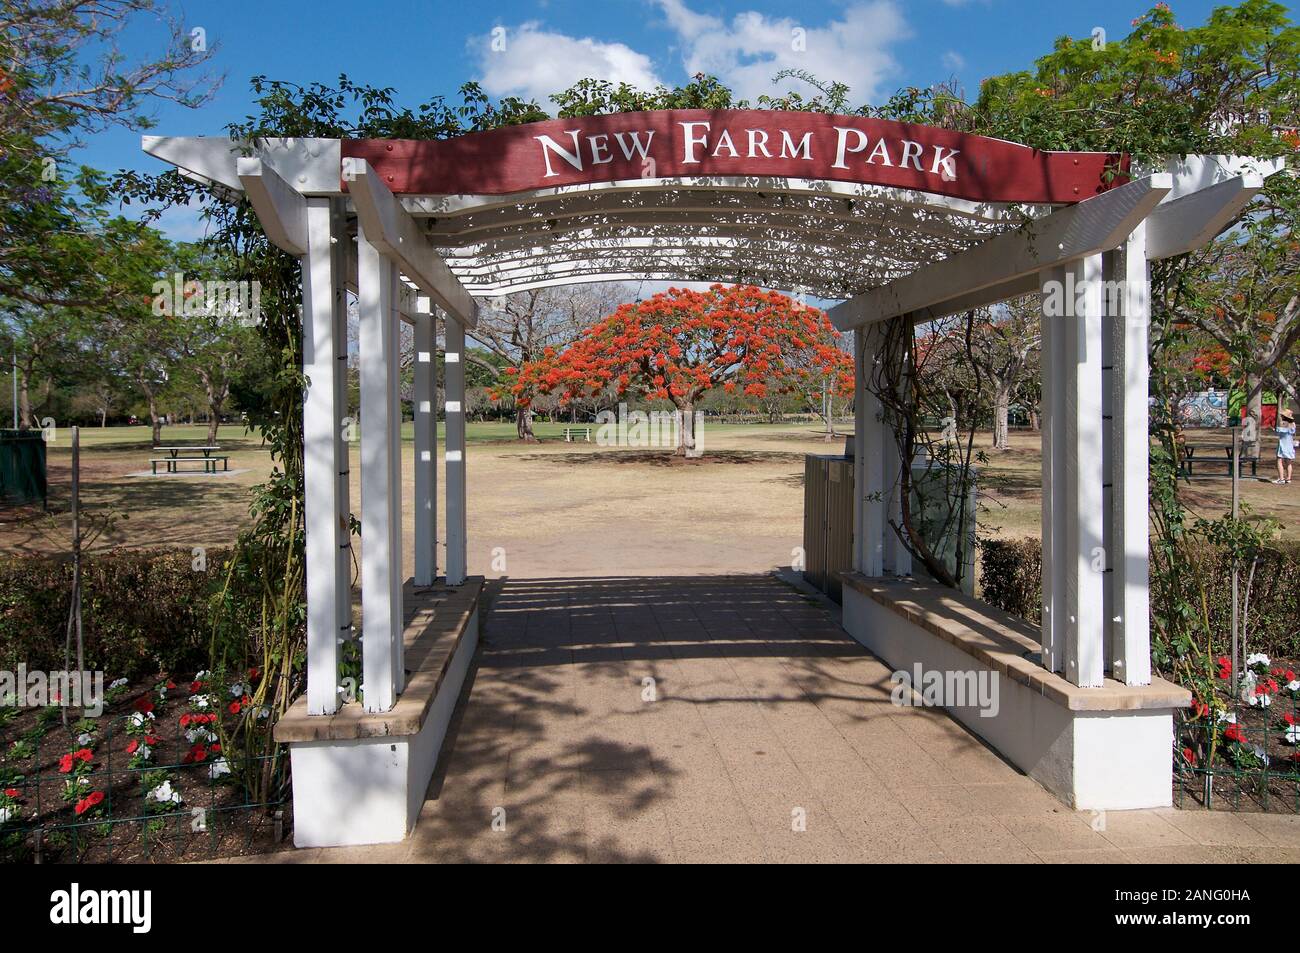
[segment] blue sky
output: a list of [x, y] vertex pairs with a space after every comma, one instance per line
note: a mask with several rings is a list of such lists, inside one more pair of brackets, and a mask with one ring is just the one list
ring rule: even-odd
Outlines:
[[[440, 93], [451, 98], [466, 79], [477, 79], [493, 94], [543, 95], [588, 74], [633, 82], [679, 84], [696, 71], [714, 72], [750, 98], [771, 88], [770, 75], [785, 66], [807, 69], [822, 78], [844, 80], [854, 88], [854, 101], [879, 102], [900, 86], [928, 84], [954, 76], [972, 91], [985, 76], [1026, 67], [1060, 35], [1087, 36], [1098, 26], [1114, 37], [1128, 33], [1132, 19], [1154, 4], [1137, 0], [1097, 0], [1083, 5], [1006, 0], [813, 0], [798, 3], [767, 0], [503, 0], [476, 3], [421, 0], [235, 0], [204, 2], [171, 3], [172, 12], [188, 28], [200, 27], [218, 49], [211, 66], [225, 78], [213, 101], [194, 111], [165, 103], [154, 110], [159, 134], [218, 134], [250, 110], [249, 77], [256, 74], [297, 82], [332, 81], [343, 71], [357, 81], [396, 88], [401, 101], [413, 105]], [[127, 167], [157, 172], [163, 166], [139, 152], [139, 133], [115, 130], [95, 136], [80, 152], [78, 160], [107, 171]], [[121, 39], [126, 55], [146, 55], [165, 33], [142, 23]], [[1182, 24], [1200, 24], [1217, 4], [1203, 0], [1174, 0], [1173, 7]], [[193, 217], [178, 209], [163, 222], [175, 238], [193, 238]], [[795, 28], [805, 31], [804, 51], [791, 42]]]

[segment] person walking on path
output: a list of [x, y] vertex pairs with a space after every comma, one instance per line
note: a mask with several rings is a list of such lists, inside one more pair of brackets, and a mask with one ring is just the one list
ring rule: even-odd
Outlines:
[[1278, 485], [1289, 485], [1292, 477], [1293, 464], [1296, 452], [1295, 444], [1296, 426], [1293, 412], [1287, 409], [1281, 411], [1276, 429], [1279, 438], [1277, 450], [1277, 458], [1278, 478], [1273, 482]]

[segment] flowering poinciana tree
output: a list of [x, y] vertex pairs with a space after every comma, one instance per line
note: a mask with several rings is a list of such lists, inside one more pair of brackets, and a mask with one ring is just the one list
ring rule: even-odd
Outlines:
[[604, 392], [670, 401], [681, 414], [677, 454], [684, 455], [695, 446], [693, 416], [695, 404], [704, 393], [718, 386], [759, 399], [773, 389], [808, 391], [807, 381], [826, 381], [840, 395], [853, 392], [853, 359], [835, 346], [838, 335], [823, 312], [778, 293], [751, 286], [715, 284], [704, 292], [674, 288], [640, 302], [626, 304], [587, 330], [564, 351], [546, 350], [541, 358], [507, 370], [513, 379], [508, 389], [518, 401], [527, 402], [536, 393], [558, 393], [563, 401]]

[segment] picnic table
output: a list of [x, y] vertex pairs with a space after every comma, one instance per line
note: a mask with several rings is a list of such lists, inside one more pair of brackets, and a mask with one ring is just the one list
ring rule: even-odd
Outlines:
[[203, 473], [215, 473], [217, 463], [221, 462], [223, 470], [228, 471], [228, 455], [220, 454], [221, 447], [213, 445], [205, 446], [160, 446], [153, 449], [157, 452], [166, 452], [169, 456], [150, 458], [152, 473], [157, 475], [157, 463], [165, 463], [167, 473], [189, 472], [178, 470], [178, 464], [190, 462], [203, 464]]
[[[1193, 465], [1195, 461], [1195, 454], [1197, 447], [1190, 445], [1185, 445], [1182, 449], [1181, 467], [1189, 478], [1193, 475]], [[1245, 464], [1250, 463], [1251, 476], [1257, 476], [1258, 458], [1238, 457], [1239, 475]], [[1232, 476], [1232, 459], [1233, 449], [1231, 444], [1220, 447], [1225, 455], [1226, 475]]]

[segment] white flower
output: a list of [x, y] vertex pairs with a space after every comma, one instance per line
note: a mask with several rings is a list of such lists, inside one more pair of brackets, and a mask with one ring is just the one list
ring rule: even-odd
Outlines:
[[230, 694], [234, 697], [241, 697], [244, 693], [245, 689], [241, 683], [235, 683], [230, 686]]
[[89, 747], [94, 741], [94, 735], [88, 732], [83, 732], [78, 737], [78, 744], [83, 747]]
[[172, 804], [181, 804], [181, 798], [180, 793], [172, 788], [170, 780], [166, 780], [151, 790], [146, 796], [147, 799], [151, 799], [161, 804], [171, 803]]
[[1260, 759], [1266, 767], [1271, 762], [1263, 747], [1259, 746], [1254, 746], [1253, 750], [1256, 757]]
[[1217, 722], [1220, 723], [1236, 724], [1236, 714], [1224, 711], [1219, 711], [1216, 716]]
[[125, 678], [118, 678], [111, 682], [108, 687], [110, 691], [127, 685], [129, 681]]
[[1261, 665], [1266, 667], [1271, 664], [1268, 656], [1262, 653], [1253, 653], [1245, 660], [1245, 667], [1250, 668], [1256, 665]]
[[0, 825], [6, 823], [18, 814], [18, 808], [15, 804], [8, 806], [0, 806]]
[[1286, 686], [1286, 690], [1295, 693], [1300, 692], [1300, 679], [1289, 682]]
[[210, 778], [215, 779], [231, 773], [228, 763], [224, 758], [213, 762], [209, 768], [209, 774]]
[[141, 744], [136, 749], [134, 756], [142, 760], [148, 760], [151, 756], [152, 750], [149, 746]]
[[189, 699], [189, 704], [200, 709], [206, 709], [210, 707], [209, 699], [203, 695], [192, 695]]
[[1271, 695], [1266, 694], [1252, 694], [1248, 700], [1249, 704], [1253, 707], [1259, 707], [1266, 708], [1271, 706]]
[[210, 674], [207, 670], [202, 670], [197, 672], [193, 680], [194, 681], [201, 681], [205, 678]]
[[200, 727], [188, 730], [185, 736], [191, 745], [197, 742], [209, 742], [218, 740], [216, 734], [204, 728]]
[[262, 720], [269, 718], [271, 711], [268, 706], [262, 706], [256, 709], [256, 715], [257, 719]]
[[1292, 725], [1287, 728], [1284, 734], [1284, 739], [1288, 744], [1295, 745], [1300, 744], [1300, 725]]
[[155, 716], [153, 712], [146, 713], [136, 712], [130, 716], [129, 721], [130, 726], [134, 728], [144, 728], [148, 722], [154, 720]]

